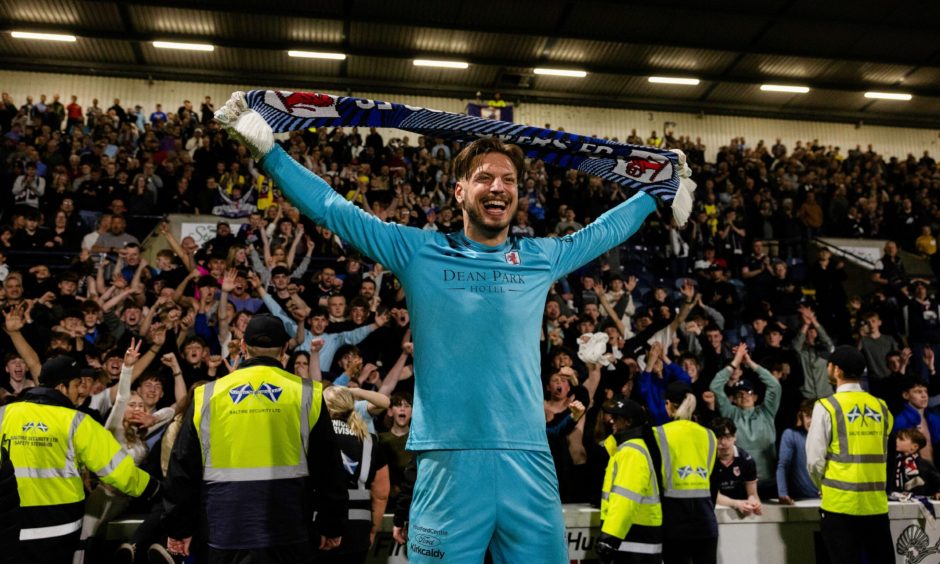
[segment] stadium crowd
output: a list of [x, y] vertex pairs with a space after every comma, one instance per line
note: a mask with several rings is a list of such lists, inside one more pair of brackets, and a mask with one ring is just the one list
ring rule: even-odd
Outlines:
[[[935, 376], [935, 358], [940, 349], [940, 309], [932, 279], [908, 276], [899, 249], [925, 256], [936, 271], [940, 173], [932, 156], [885, 157], [869, 146], [845, 150], [814, 140], [787, 145], [734, 138], [709, 161], [702, 142], [668, 132], [643, 138], [634, 129], [623, 142], [685, 150], [699, 187], [691, 220], [680, 230], [667, 213], [653, 215], [636, 236], [580, 271], [556, 282], [545, 303], [542, 339], [546, 433], [553, 452], [563, 501], [598, 503], [608, 455], [601, 443], [611, 433], [600, 406], [621, 393], [643, 403], [655, 425], [666, 421], [663, 399], [671, 382], [686, 382], [697, 396], [696, 418], [719, 436], [719, 503], [757, 515], [770, 498], [785, 503], [820, 495], [806, 472], [804, 443], [814, 401], [834, 393], [826, 374], [827, 354], [838, 344], [858, 346], [869, 364], [865, 386], [887, 402], [896, 416], [897, 464], [889, 464], [893, 492], [930, 496], [940, 491], [940, 476], [930, 463], [940, 435], [940, 381]], [[407, 296], [392, 273], [298, 213], [254, 163], [249, 152], [212, 121], [213, 103], [207, 96], [198, 111], [188, 99], [174, 111], [125, 108], [117, 98], [108, 108], [43, 95], [19, 105], [5, 92], [0, 109], [0, 209], [0, 298], [4, 319], [0, 343], [6, 375], [0, 385], [0, 400], [11, 402], [38, 382], [44, 360], [68, 354], [84, 366], [78, 408], [105, 424], [144, 470], [161, 477], [192, 387], [237, 369], [246, 326], [253, 315], [269, 312], [282, 320], [293, 339], [283, 365], [291, 373], [351, 389], [363, 417], [381, 445], [391, 483], [390, 512], [406, 480], [413, 381]], [[450, 162], [460, 146], [429, 137], [384, 139], [380, 132], [351, 128], [297, 132], [281, 143], [289, 153], [348, 199], [382, 220], [445, 233], [462, 229]], [[629, 189], [530, 160], [519, 187], [520, 205], [510, 232], [517, 236], [565, 237], [632, 195]], [[847, 294], [845, 261], [812, 242], [819, 235], [888, 240], [865, 294]], [[124, 510], [150, 514], [140, 503], [106, 504], [109, 493], [89, 479], [85, 537]], [[176, 213], [218, 215], [215, 236], [200, 245], [190, 236], [177, 240], [163, 216]], [[150, 263], [140, 243], [151, 234], [161, 249]], [[144, 341], [139, 359], [125, 356], [130, 344]]]

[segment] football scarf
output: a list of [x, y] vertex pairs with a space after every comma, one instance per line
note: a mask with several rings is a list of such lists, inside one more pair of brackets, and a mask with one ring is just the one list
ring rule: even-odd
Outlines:
[[277, 134], [311, 128], [352, 126], [396, 128], [418, 134], [442, 138], [447, 141], [467, 142], [484, 137], [495, 137], [520, 147], [528, 158], [542, 160], [547, 164], [574, 169], [637, 190], [643, 191], [665, 202], [671, 202], [674, 216], [680, 225], [684, 224], [691, 210], [694, 184], [689, 177], [689, 170], [680, 154], [673, 151], [627, 144], [568, 132], [506, 122], [388, 102], [319, 93], [254, 90], [245, 95], [248, 107], [258, 113]]

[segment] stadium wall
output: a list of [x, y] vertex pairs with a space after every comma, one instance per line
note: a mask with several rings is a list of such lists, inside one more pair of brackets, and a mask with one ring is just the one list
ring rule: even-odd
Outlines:
[[[645, 139], [653, 129], [662, 135], [666, 123], [678, 135], [700, 136], [708, 151], [707, 158], [713, 161], [719, 147], [728, 143], [732, 138], [743, 136], [751, 146], [761, 139], [770, 145], [779, 137], [791, 150], [797, 139], [806, 142], [815, 139], [826, 145], [841, 146], [843, 154], [856, 145], [866, 146], [871, 143], [880, 154], [905, 158], [909, 152], [918, 157], [927, 149], [936, 157], [940, 152], [940, 130], [845, 124], [830, 122], [753, 118], [730, 116], [524, 103], [516, 107], [515, 118], [518, 122], [564, 129], [582, 134], [625, 138], [633, 128]], [[0, 85], [21, 105], [28, 94], [38, 101], [39, 94], [60, 94], [62, 103], [68, 104], [70, 95], [75, 94], [84, 108], [96, 97], [102, 108], [110, 107], [113, 98], [119, 98], [125, 108], [141, 104], [149, 116], [156, 103], [162, 103], [165, 111], [175, 111], [185, 98], [191, 100], [197, 110], [206, 95], [211, 95], [217, 106], [227, 100], [233, 90], [254, 88], [250, 85], [234, 85], [123, 78], [0, 70]], [[463, 112], [467, 101], [453, 98], [422, 96], [385, 95], [378, 92], [352, 92], [353, 95], [374, 99], [381, 99], [454, 112]]]

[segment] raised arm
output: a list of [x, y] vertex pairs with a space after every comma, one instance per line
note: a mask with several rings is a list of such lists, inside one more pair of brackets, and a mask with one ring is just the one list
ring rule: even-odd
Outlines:
[[271, 235], [267, 232], [267, 228], [260, 230], [260, 236], [262, 243], [262, 247], [264, 258], [264, 263], [268, 269], [272, 268], [274, 267], [272, 254], [271, 253], [270, 239]]
[[131, 386], [133, 379], [133, 368], [140, 357], [139, 351], [144, 339], [136, 340], [132, 337], [130, 345], [126, 351], [117, 386], [112, 386], [113, 393], [112, 397], [113, 405], [105, 426], [123, 445], [124, 441], [123, 425], [124, 415], [131, 393]]
[[553, 259], [554, 268], [553, 277], [557, 279], [575, 270], [610, 249], [629, 239], [642, 225], [646, 217], [656, 209], [656, 200], [644, 192], [638, 192], [634, 196], [603, 214], [595, 221], [570, 236], [545, 239], [545, 244], [549, 245], [549, 252]]
[[594, 398], [598, 388], [601, 378], [601, 367], [599, 363], [586, 363], [588, 370], [588, 376], [583, 385], [585, 389], [588, 393], [589, 401], [588, 409], [594, 405]]
[[372, 391], [359, 388], [348, 388], [356, 400], [365, 400], [370, 404], [369, 411], [374, 414], [380, 413], [390, 407], [390, 397], [376, 391]]
[[778, 380], [765, 368], [753, 361], [748, 353], [745, 353], [744, 362], [757, 374], [759, 378], [765, 385], [765, 393], [763, 405], [770, 413], [775, 414], [778, 410], [780, 405], [782, 393], [782, 387]]
[[160, 234], [164, 237], [173, 252], [177, 254], [183, 263], [184, 267], [188, 270], [192, 270], [194, 267], [193, 259], [182, 247], [172, 234], [167, 223], [164, 222], [160, 224], [159, 229]]
[[217, 192], [218, 190], [218, 195], [223, 202], [227, 205], [232, 205], [233, 201], [226, 193], [223, 187], [224, 181], [218, 185]]
[[690, 279], [686, 279], [680, 291], [684, 298], [683, 304], [680, 307], [680, 309], [674, 320], [670, 323], [670, 327], [673, 332], [677, 331], [680, 326], [685, 323], [686, 318], [694, 305], [696, 300], [697, 293], [694, 285]]
[[625, 327], [620, 315], [618, 315], [614, 307], [609, 302], [604, 292], [599, 292], [598, 295], [599, 300], [602, 307], [607, 313], [609, 318], [614, 324], [620, 334], [625, 338], [627, 338]]
[[389, 371], [378, 390], [382, 395], [390, 396], [400, 380], [406, 363], [413, 350], [413, 343], [405, 343], [402, 348], [402, 351], [397, 361]]
[[33, 379], [38, 382], [41, 370], [41, 363], [39, 357], [34, 349], [29, 344], [21, 332], [22, 329], [25, 325], [25, 303], [22, 303], [18, 306], [14, 307], [12, 311], [6, 314], [4, 329], [12, 341], [17, 353], [22, 357], [28, 368]]
[[325, 343], [324, 338], [312, 338], [310, 342], [310, 351], [309, 370], [311, 379], [317, 381], [322, 381], [322, 372], [320, 366], [319, 353]]
[[397, 224], [385, 223], [364, 211], [337, 193], [324, 181], [295, 161], [279, 147], [275, 147], [262, 158], [261, 164], [276, 181], [288, 199], [304, 213], [318, 224], [326, 226], [369, 256], [387, 266], [394, 271], [403, 272], [418, 245], [432, 235], [421, 230], [405, 228]]
[[294, 240], [291, 241], [290, 248], [287, 252], [287, 266], [294, 266], [294, 257], [297, 256], [297, 249], [300, 245], [300, 240], [304, 238], [304, 227], [302, 223], [294, 230]]

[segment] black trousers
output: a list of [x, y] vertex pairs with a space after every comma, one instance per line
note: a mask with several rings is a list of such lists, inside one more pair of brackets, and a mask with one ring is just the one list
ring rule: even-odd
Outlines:
[[858, 564], [862, 562], [862, 554], [866, 554], [870, 563], [889, 563], [895, 561], [894, 547], [891, 534], [888, 514], [869, 516], [853, 516], [820, 510], [821, 516], [821, 535], [831, 564]]
[[20, 542], [20, 548], [22, 552], [22, 562], [32, 564], [71, 564], [74, 554], [80, 543], [80, 529], [70, 534], [58, 537]]
[[662, 561], [662, 554], [648, 554], [626, 553], [618, 553], [610, 559], [606, 561], [602, 560], [603, 564], [660, 564]]
[[228, 550], [209, 548], [209, 555], [208, 560], [209, 564], [312, 564], [314, 551], [309, 543], [305, 543], [260, 549]]
[[368, 555], [368, 549], [359, 551], [339, 553], [332, 551], [318, 551], [315, 560], [315, 564], [361, 564], [365, 562]]
[[702, 539], [686, 539], [664, 540], [662, 558], [664, 564], [717, 564], [718, 537]]

